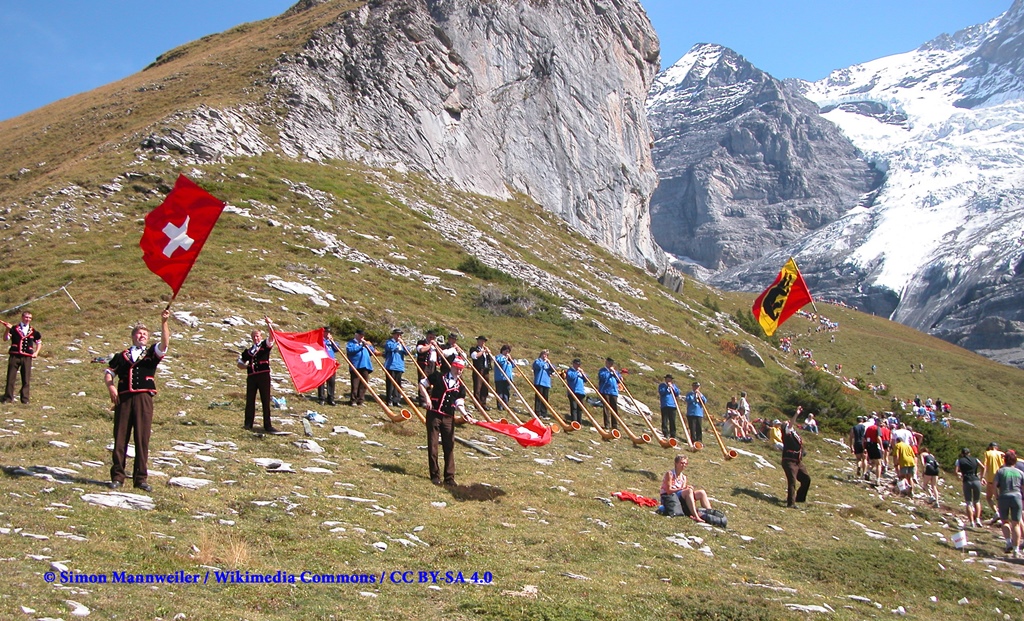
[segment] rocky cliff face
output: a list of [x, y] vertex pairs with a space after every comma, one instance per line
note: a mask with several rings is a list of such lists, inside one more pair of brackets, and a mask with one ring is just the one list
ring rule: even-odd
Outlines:
[[372, 165], [419, 171], [462, 188], [501, 198], [523, 192], [592, 239], [652, 271], [666, 262], [652, 238], [647, 206], [657, 180], [650, 154], [650, 135], [643, 105], [659, 62], [659, 45], [650, 23], [636, 0], [590, 0], [578, 2], [551, 0], [377, 0], [344, 15], [312, 36], [302, 53], [281, 57], [273, 79], [289, 108], [281, 132], [281, 146], [289, 154], [313, 159], [336, 158], [360, 160]]
[[725, 47], [702, 44], [694, 47], [685, 57], [658, 77], [648, 99], [648, 113], [655, 140], [653, 157], [661, 181], [652, 199], [651, 208], [655, 239], [665, 250], [702, 266], [689, 268], [705, 275], [748, 262], [786, 245], [835, 220], [852, 207], [870, 202], [870, 192], [879, 184], [881, 175], [865, 162], [833, 124], [822, 119], [816, 105]]

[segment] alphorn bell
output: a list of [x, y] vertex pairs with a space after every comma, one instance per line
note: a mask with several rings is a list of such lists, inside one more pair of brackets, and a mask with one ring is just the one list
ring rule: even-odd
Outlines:
[[598, 388], [591, 382], [589, 378], [586, 378], [587, 383], [595, 390], [607, 411], [609, 411], [615, 420], [620, 424], [627, 435], [635, 445], [640, 445], [651, 442], [651, 437], [644, 432], [640, 437], [633, 433], [629, 427], [612, 407], [600, 392]]
[[[622, 436], [617, 429], [606, 430], [599, 424], [594, 416], [590, 412], [583, 403], [570, 388], [562, 375], [556, 372], [559, 379], [566, 388], [571, 399], [575, 400], [593, 426], [598, 432], [602, 439], [607, 441], [613, 439], [617, 439]], [[578, 423], [573, 421], [574, 425]]]
[[[385, 374], [395, 386], [399, 393], [407, 403], [421, 423], [425, 423], [426, 421], [425, 417], [416, 406], [413, 401], [409, 398], [402, 388], [400, 383], [396, 382], [394, 378], [374, 352], [370, 351], [371, 356], [376, 360]], [[405, 414], [408, 414], [407, 410], [403, 409], [402, 414], [404, 418], [411, 418]]]
[[400, 422], [407, 420], [411, 417], [410, 413], [406, 410], [402, 410], [402, 414], [396, 414], [385, 404], [371, 387], [368, 382], [354, 365], [346, 354], [345, 359], [355, 375], [366, 387], [367, 391], [393, 422]]
[[[530, 379], [517, 365], [514, 365], [514, 370], [519, 372], [522, 377], [526, 380], [533, 389], [536, 395], [541, 401], [549, 412], [553, 415], [560, 426], [568, 431], [577, 430], [581, 426], [577, 423], [573, 426], [566, 423], [551, 406], [547, 399], [544, 397]], [[552, 425], [553, 432], [558, 425]]]
[[738, 454], [735, 450], [727, 449], [719, 431], [718, 431], [716, 422], [713, 416], [707, 406], [706, 401], [702, 395], [697, 395], [705, 414], [708, 418], [713, 432], [719, 445], [724, 457], [728, 460], [737, 457]]
[[664, 448], [674, 448], [678, 444], [675, 438], [663, 438], [649, 417], [645, 414], [637, 401], [630, 391], [624, 381], [620, 383], [629, 397], [638, 413], [643, 419], [651, 431], [651, 437], [657, 440], [660, 446]]

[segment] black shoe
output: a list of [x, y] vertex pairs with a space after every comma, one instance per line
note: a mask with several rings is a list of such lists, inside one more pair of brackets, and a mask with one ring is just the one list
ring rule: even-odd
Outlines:
[[431, 483], [436, 486], [438, 486], [442, 485], [442, 481], [441, 480], [437, 478], [433, 478], [432, 480], [431, 478]]
[[124, 484], [123, 481], [112, 481], [109, 485], [110, 489], [114, 490], [122, 488]]
[[253, 430], [253, 425], [244, 425], [243, 428], [244, 430], [251, 431]]
[[796, 509], [798, 508], [796, 504], [787, 504], [786, 507], [792, 509]]
[[329, 406], [335, 406], [336, 404], [336, 402], [332, 400], [326, 402], [326, 404]]
[[152, 486], [147, 483], [139, 483], [141, 484], [136, 484], [133, 486], [137, 489], [141, 489], [143, 491], [148, 492], [152, 492]]
[[443, 483], [445, 487], [456, 487], [457, 485], [456, 481], [453, 479], [445, 479]]

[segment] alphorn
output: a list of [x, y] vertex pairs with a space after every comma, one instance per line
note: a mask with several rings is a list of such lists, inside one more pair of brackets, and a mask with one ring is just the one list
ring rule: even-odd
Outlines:
[[[373, 351], [368, 350], [373, 358], [377, 361], [383, 371], [388, 378], [395, 386], [399, 393], [412, 410], [412, 411], [421, 422], [421, 423], [425, 423], [426, 421], [425, 417], [416, 406], [413, 401], [409, 398], [402, 388], [400, 383], [395, 381], [395, 379], [386, 368], [382, 362]], [[403, 409], [403, 417], [409, 418], [405, 416], [407, 410]]]
[[385, 404], [371, 387], [368, 382], [354, 365], [346, 354], [345, 359], [351, 369], [355, 375], [366, 387], [367, 391], [371, 396], [384, 411], [387, 416], [394, 422], [400, 422], [407, 420], [411, 417], [410, 413], [406, 410], [402, 410], [402, 414], [396, 414]]
[[[506, 411], [517, 425], [523, 425], [523, 423], [513, 411], [508, 403], [500, 399], [496, 390], [494, 390], [495, 395], [497, 400], [504, 405]], [[510, 381], [510, 385], [523, 402], [526, 408], [530, 413], [532, 417], [536, 418], [535, 414], [511, 380]], [[469, 361], [468, 356], [466, 356], [464, 350], [455, 343], [455, 347], [467, 360], [467, 364]], [[479, 371], [474, 368], [474, 371], [479, 373]], [[490, 383], [487, 387], [491, 388]], [[552, 432], [556, 431], [553, 427]], [[514, 361], [513, 366], [515, 367]]]
[[649, 417], [645, 414], [640, 405], [626, 385], [624, 380], [621, 385], [632, 402], [638, 413], [645, 422], [651, 431], [651, 437], [657, 440], [660, 446], [664, 448], [674, 448], [678, 444], [675, 438], [664, 438], [655, 427]]
[[[471, 368], [473, 374], [481, 380], [487, 387], [489, 391], [494, 393], [498, 401], [504, 405], [506, 410], [511, 411], [507, 404], [500, 397], [488, 381], [486, 377], [473, 365], [473, 361], [463, 349], [457, 343], [453, 346], [459, 354], [466, 360], [466, 364]], [[476, 398], [474, 392], [470, 390], [467, 385], [466, 390], [470, 394], [474, 404], [488, 422], [495, 422], [489, 415], [484, 407]], [[507, 423], [507, 420], [503, 419], [497, 422]], [[515, 419], [518, 424], [523, 424], [517, 419]], [[448, 365], [446, 358], [441, 357]], [[491, 353], [485, 348], [487, 355]]]
[[571, 399], [575, 400], [581, 409], [590, 421], [592, 425], [598, 432], [602, 439], [607, 441], [613, 439], [618, 439], [621, 435], [617, 429], [606, 430], [598, 423], [596, 419], [589, 411], [584, 404], [569, 387], [566, 381], [560, 373], [556, 373], [559, 379], [566, 388]]
[[705, 414], [708, 418], [713, 432], [719, 445], [724, 457], [728, 460], [737, 457], [738, 454], [735, 450], [727, 449], [719, 431], [718, 431], [716, 422], [713, 416], [707, 406], [706, 401], [702, 395], [696, 395], [701, 404]]
[[[523, 378], [527, 381], [545, 407], [555, 418], [559, 425], [567, 431], [577, 430], [581, 426], [577, 423], [573, 426], [566, 423], [554, 409], [526, 374], [514, 364], [514, 371], [518, 371]], [[557, 426], [552, 424], [553, 432]]]
[[646, 444], [650, 442], [651, 438], [648, 434], [644, 433], [640, 436], [635, 435], [625, 422], [611, 406], [590, 379], [585, 377], [586, 381], [598, 395], [606, 410], [610, 412], [613, 417], [618, 423], [622, 425], [623, 429], [632, 442], [636, 445]]

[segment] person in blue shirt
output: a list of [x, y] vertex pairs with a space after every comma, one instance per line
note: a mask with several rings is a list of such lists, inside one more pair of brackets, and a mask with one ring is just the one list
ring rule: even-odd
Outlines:
[[[336, 372], [317, 388], [317, 394], [318, 404], [323, 405], [326, 401], [326, 405], [335, 406], [335, 399]], [[330, 326], [324, 326], [323, 331], [323, 342], [325, 350], [332, 360], [336, 360], [336, 353], [340, 353], [341, 349], [333, 339]]]
[[703, 404], [706, 400], [701, 392], [699, 382], [693, 382], [691, 391], [686, 394], [685, 399], [687, 410], [686, 416], [691, 439], [693, 443], [702, 442], [702, 425], [704, 414]]
[[499, 353], [494, 360], [494, 382], [496, 395], [498, 398], [498, 410], [504, 410], [508, 405], [510, 397], [511, 387], [514, 377], [514, 362], [511, 356], [511, 346], [507, 344], [503, 344], [500, 349]]
[[677, 412], [677, 400], [681, 394], [679, 389], [673, 382], [673, 376], [669, 374], [664, 376], [664, 381], [659, 385], [658, 390], [660, 399], [662, 436], [666, 438], [676, 438], [676, 428], [675, 424]]
[[605, 365], [598, 373], [598, 390], [604, 401], [609, 406], [604, 408], [604, 425], [606, 429], [617, 429], [617, 418], [613, 417], [609, 407], [614, 411], [617, 417], [618, 411], [617, 398], [619, 394], [619, 386], [622, 381], [621, 375], [614, 368], [615, 361], [610, 357], [606, 358]]
[[581, 360], [577, 358], [572, 361], [572, 367], [564, 372], [564, 376], [568, 389], [567, 396], [570, 404], [569, 419], [570, 424], [574, 421], [582, 424], [582, 405], [585, 401], [586, 396], [585, 383], [588, 379], [581, 367]]
[[349, 405], [354, 406], [363, 405], [369, 381], [369, 376], [372, 371], [372, 364], [371, 353], [375, 353], [372, 343], [365, 339], [364, 333], [361, 329], [356, 331], [354, 337], [346, 344], [346, 353], [355, 370], [350, 369], [351, 395]]
[[534, 411], [538, 417], [547, 416], [547, 409], [545, 403], [548, 400], [551, 386], [551, 377], [555, 370], [549, 360], [549, 350], [545, 349], [540, 352], [538, 357], [534, 362], [532, 366], [534, 377], [534, 386], [537, 392], [535, 399]]
[[386, 341], [384, 347], [384, 365], [386, 372], [386, 402], [391, 406], [401, 406], [401, 395], [399, 391], [405, 369], [404, 356], [411, 354], [400, 339], [403, 333], [401, 329], [396, 328], [392, 332], [391, 338]]

